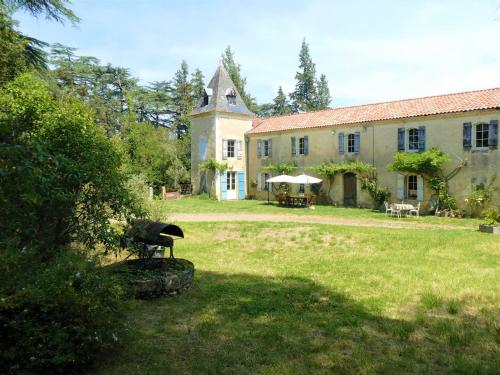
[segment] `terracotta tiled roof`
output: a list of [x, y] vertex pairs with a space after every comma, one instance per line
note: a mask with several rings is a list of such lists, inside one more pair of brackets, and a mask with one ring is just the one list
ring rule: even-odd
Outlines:
[[247, 133], [252, 134], [274, 132], [297, 129], [361, 123], [415, 117], [420, 116], [488, 109], [500, 109], [500, 88], [482, 90], [442, 95], [363, 105], [330, 109], [312, 112], [266, 118], [253, 120], [253, 128]]

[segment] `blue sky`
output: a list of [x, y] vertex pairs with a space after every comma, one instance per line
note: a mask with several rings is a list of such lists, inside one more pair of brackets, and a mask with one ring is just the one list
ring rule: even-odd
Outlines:
[[246, 77], [248, 90], [261, 103], [271, 101], [280, 85], [288, 92], [294, 87], [301, 41], [306, 37], [318, 73], [325, 73], [328, 79], [334, 107], [500, 86], [500, 0], [389, 1], [377, 0], [330, 1], [326, 0], [297, 1], [179, 0], [74, 0], [71, 7], [82, 20], [76, 27], [59, 24], [20, 13], [14, 16], [20, 21], [20, 29], [27, 34], [51, 43], [59, 42], [79, 49], [78, 54], [95, 56], [103, 62], [126, 67], [143, 82], [170, 79], [182, 60], [186, 60], [193, 71], [197, 66], [203, 71], [207, 82], [215, 70], [221, 53], [227, 45], [231, 45]]

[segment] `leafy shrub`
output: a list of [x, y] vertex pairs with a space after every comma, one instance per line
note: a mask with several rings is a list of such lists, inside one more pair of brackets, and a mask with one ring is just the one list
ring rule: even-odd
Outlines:
[[482, 216], [484, 220], [484, 224], [492, 226], [500, 225], [500, 209], [496, 208], [490, 208], [482, 211]]
[[450, 210], [456, 210], [457, 206], [457, 201], [455, 197], [451, 196], [448, 192], [448, 190], [446, 182], [443, 178], [438, 176], [433, 177], [429, 178], [429, 182], [432, 189], [436, 192], [438, 196], [438, 200], [436, 209], [439, 210], [443, 208]]
[[495, 185], [496, 175], [493, 175], [487, 183], [482, 183], [472, 186], [469, 196], [464, 200], [469, 207], [471, 216], [479, 216], [479, 213], [491, 202], [494, 192], [498, 189]]
[[100, 351], [112, 349], [122, 341], [125, 329], [121, 314], [121, 303], [122, 289], [117, 281], [101, 270], [95, 262], [85, 260], [81, 255], [64, 254], [49, 262], [41, 263], [26, 273], [26, 263], [30, 263], [30, 259], [20, 259], [18, 255], [9, 258], [4, 254], [0, 268], [3, 277], [10, 278], [7, 282], [2, 281], [0, 304], [0, 371], [5, 374], [12, 373], [61, 373], [74, 373], [84, 370]]
[[361, 180], [361, 187], [363, 190], [367, 190], [373, 200], [375, 205], [375, 209], [379, 209], [390, 197], [390, 193], [386, 187], [380, 187], [375, 179], [363, 178]]
[[[121, 151], [95, 123], [90, 112], [80, 100], [66, 96], [60, 98], [49, 89], [49, 85], [40, 79], [26, 73], [0, 89], [0, 215], [0, 373], [72, 373], [83, 369], [99, 351], [112, 347], [120, 337], [120, 305], [121, 289], [118, 283], [104, 274], [95, 262], [87, 260], [98, 245], [106, 249], [114, 249], [118, 243], [117, 229], [109, 223], [117, 219], [127, 219], [142, 212], [125, 184], [127, 177], [123, 170]], [[80, 246], [78, 254], [75, 249], [76, 244]]]
[[0, 174], [0, 238], [10, 238], [16, 241], [18, 248], [23, 248], [47, 260], [72, 241], [77, 240], [91, 248], [100, 242], [111, 248], [116, 244], [117, 238], [109, 224], [110, 219], [122, 219], [139, 211], [125, 186], [126, 177], [122, 171], [121, 153], [94, 122], [91, 114], [80, 101], [69, 97], [58, 99], [50, 91], [47, 83], [30, 75], [22, 75], [0, 90]]

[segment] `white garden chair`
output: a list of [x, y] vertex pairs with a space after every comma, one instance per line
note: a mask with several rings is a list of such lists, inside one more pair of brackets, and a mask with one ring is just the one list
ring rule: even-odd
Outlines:
[[418, 218], [419, 216], [420, 206], [421, 202], [418, 202], [417, 206], [414, 208], [409, 210], [409, 215], [412, 216], [410, 215], [415, 214]]
[[389, 213], [390, 215], [393, 209], [387, 201], [385, 202], [384, 203], [386, 216], [389, 216]]

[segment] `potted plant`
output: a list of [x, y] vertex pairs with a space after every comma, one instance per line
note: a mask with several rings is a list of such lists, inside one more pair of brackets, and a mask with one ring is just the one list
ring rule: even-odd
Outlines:
[[500, 209], [496, 208], [490, 208], [482, 211], [483, 220], [483, 224], [480, 224], [479, 229], [480, 231], [490, 233], [496, 234], [500, 234]]

